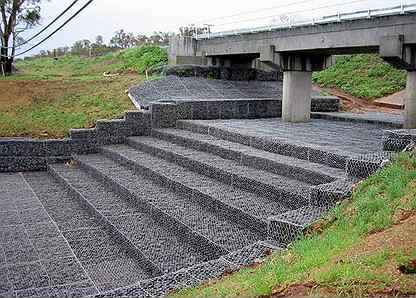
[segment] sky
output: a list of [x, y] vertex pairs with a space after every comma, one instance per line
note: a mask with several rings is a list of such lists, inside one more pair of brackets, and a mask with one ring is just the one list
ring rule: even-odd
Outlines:
[[[373, 8], [398, 4], [402, 1], [416, 4], [416, 0], [285, 0], [260, 0], [256, 1], [238, 0], [211, 0], [207, 1], [195, 0], [149, 0], [145, 1], [133, 0], [96, 0], [68, 25], [45, 43], [29, 54], [33, 54], [45, 49], [50, 49], [62, 46], [70, 46], [76, 41], [82, 39], [94, 40], [97, 35], [102, 35], [107, 43], [116, 30], [123, 29], [128, 32], [133, 32], [137, 34], [150, 34], [155, 31], [168, 31], [177, 32], [179, 27], [191, 24], [211, 24], [218, 25], [215, 29], [220, 30], [254, 26], [260, 23], [269, 23], [281, 20], [281, 15], [296, 15], [301, 18], [309, 18], [313, 15], [332, 14], [339, 10], [344, 11]], [[74, 0], [45, 0], [42, 5], [42, 20], [41, 25], [27, 32], [26, 36], [33, 35], [65, 9]], [[88, 1], [80, 0], [78, 4], [66, 16], [68, 17]]]

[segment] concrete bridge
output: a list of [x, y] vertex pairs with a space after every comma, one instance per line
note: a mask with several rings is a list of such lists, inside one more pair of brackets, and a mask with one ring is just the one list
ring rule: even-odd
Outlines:
[[367, 53], [379, 53], [385, 61], [397, 68], [407, 70], [408, 74], [407, 89], [408, 96], [405, 111], [405, 128], [416, 128], [416, 14], [414, 10], [403, 13], [403, 11], [387, 15], [379, 14], [373, 18], [370, 13], [367, 17], [340, 21], [323, 22], [292, 27], [272, 29], [265, 29], [235, 33], [229, 32], [190, 37], [176, 37], [171, 41], [170, 50], [170, 64], [197, 64], [243, 68], [267, 68], [278, 69], [284, 72], [283, 105], [283, 120], [287, 122], [305, 122], [310, 120], [310, 112], [312, 80], [312, 72], [322, 70], [330, 66], [333, 62], [332, 55]]

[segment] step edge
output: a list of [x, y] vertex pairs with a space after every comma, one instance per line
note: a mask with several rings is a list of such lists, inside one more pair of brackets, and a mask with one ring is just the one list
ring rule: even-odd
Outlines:
[[[205, 124], [190, 122], [196, 120], [177, 120], [177, 128], [201, 134], [204, 134], [217, 137], [221, 139], [233, 142], [242, 144], [247, 146], [251, 146], [258, 149], [262, 149], [252, 145], [253, 139], [263, 140], [269, 142], [269, 140], [260, 137], [258, 138], [252, 136], [244, 135], [234, 132], [229, 131], [223, 128], [212, 127], [209, 125], [203, 125]], [[283, 155], [293, 157], [300, 159], [306, 160], [315, 163], [321, 164], [340, 169], [345, 170], [347, 159], [351, 156], [345, 152], [326, 152], [319, 148], [315, 148], [310, 146], [302, 145], [291, 142], [281, 141], [283, 140], [278, 140], [278, 144], [286, 146], [291, 146], [301, 150], [302, 151], [307, 151], [307, 158], [298, 157], [293, 154], [280, 154]], [[332, 164], [323, 162], [316, 158], [314, 159], [310, 159], [311, 151], [318, 153], [330, 154], [335, 156], [340, 159], [340, 164]], [[239, 141], [234, 141], [211, 132], [215, 131], [233, 135], [234, 137], [238, 136], [243, 139]]]
[[104, 223], [104, 227], [109, 230], [110, 233], [114, 233], [121, 238], [122, 241], [128, 244], [129, 250], [132, 250], [133, 254], [137, 256], [144, 261], [150, 265], [157, 274], [156, 276], [163, 274], [163, 271], [152, 261], [146, 257], [136, 245], [122, 232], [103, 214], [80, 192], [64, 177], [54, 168], [53, 169], [53, 164], [48, 164], [47, 170], [57, 182], [75, 196], [80, 203], [87, 207], [88, 211], [93, 213], [99, 219], [100, 223]]
[[[233, 251], [226, 255], [220, 257], [220, 258], [205, 262], [199, 263], [193, 266], [181, 269], [177, 271], [160, 276], [159, 278], [163, 279], [164, 278], [171, 279], [173, 283], [169, 290], [165, 289], [160, 293], [159, 292], [160, 296], [165, 296], [171, 291], [189, 287], [192, 286], [197, 286], [207, 282], [212, 279], [219, 278], [228, 272], [233, 272], [243, 268], [250, 265], [255, 262], [249, 262], [249, 264], [243, 265], [236, 264], [226, 259], [226, 258], [235, 253], [251, 246], [259, 244], [265, 249], [269, 249], [273, 252], [284, 251], [285, 248], [272, 245], [266, 241], [258, 241], [258, 242], [243, 248], [239, 250]], [[212, 276], [202, 279], [196, 280], [189, 272], [194, 269], [205, 265], [209, 266], [213, 266], [212, 263], [221, 263], [225, 267], [217, 273]], [[119, 295], [123, 296], [123, 291], [138, 289], [145, 290], [141, 285], [146, 282], [154, 280], [159, 277], [155, 277], [157, 278], [148, 279], [140, 281], [134, 284], [122, 287], [105, 292], [101, 295]], [[182, 273], [187, 274], [189, 279], [185, 281], [177, 281], [175, 278], [176, 275], [180, 275]], [[100, 295], [96, 295], [92, 297], [100, 297]]]
[[[128, 139], [127, 142], [128, 145], [138, 151], [143, 151], [142, 146], [146, 147], [149, 149], [157, 149], [165, 153], [172, 154], [176, 157], [197, 163], [205, 168], [211, 167], [223, 172], [227, 173], [233, 180], [237, 177], [252, 181], [254, 183], [263, 185], [265, 187], [271, 187], [274, 192], [278, 193], [282, 196], [295, 196], [300, 204], [309, 202], [309, 196], [305, 196], [301, 194], [295, 192], [291, 190], [288, 190], [283, 187], [273, 185], [262, 181], [258, 181], [248, 177], [241, 176], [241, 174], [237, 174], [232, 172], [228, 170], [224, 170], [210, 165], [200, 161], [196, 159], [192, 159], [188, 156], [184, 156], [174, 152], [168, 151], [166, 149], [160, 148], [143, 143], [135, 139]], [[153, 152], [149, 151], [144, 151], [145, 152], [154, 156]], [[162, 159], [168, 161], [165, 157], [155, 156]], [[312, 190], [313, 185], [307, 187], [309, 188], [307, 189]], [[287, 200], [281, 202], [286, 206]], [[254, 188], [251, 188], [249, 191], [255, 192]], [[211, 178], [219, 180], [218, 178], [212, 177]], [[187, 167], [189, 170], [193, 171], [191, 168]], [[291, 202], [294, 200], [290, 200]]]
[[[321, 180], [328, 179], [328, 182], [324, 180], [322, 184], [331, 182], [342, 177], [342, 175], [334, 175], [328, 174], [325, 170], [307, 166], [308, 167], [303, 167], [300, 165], [293, 165], [279, 161], [274, 160], [267, 157], [260, 157], [255, 154], [239, 151], [233, 148], [227, 148], [217, 144], [213, 144], [208, 141], [204, 140], [193, 139], [192, 137], [188, 137], [175, 134], [171, 131], [166, 131], [161, 129], [157, 129], [152, 131], [152, 136], [181, 146], [182, 144], [171, 139], [168, 139], [163, 136], [175, 137], [182, 140], [191, 141], [187, 144], [191, 149], [199, 150], [231, 160], [237, 161], [243, 165], [270, 172], [275, 174], [279, 174], [266, 169], [260, 168], [255, 166], [256, 163], [243, 162], [248, 158], [253, 158], [257, 160], [265, 160], [275, 165], [280, 169], [282, 166], [291, 168], [297, 171], [307, 171], [308, 175], [313, 174], [319, 175]], [[191, 142], [197, 142], [201, 145], [207, 144], [210, 146], [225, 150], [231, 151], [239, 155], [239, 160], [225, 157], [214, 152], [212, 152], [202, 149], [207, 147], [196, 148]], [[294, 157], [295, 156], [284, 155], [250, 146], [242, 144], [239, 145], [250, 147], [255, 150], [263, 151], [272, 154], [289, 158], [296, 159], [300, 161], [307, 162], [321, 166], [331, 168], [330, 166]], [[230, 143], [239, 144], [223, 139], [219, 139]], [[190, 133], [199, 134], [195, 132], [190, 131]], [[337, 167], [332, 169], [340, 170]], [[307, 182], [306, 179], [302, 182]], [[297, 178], [293, 177], [289, 177], [292, 178]]]
[[[267, 228], [267, 221], [254, 215], [248, 213], [235, 206], [222, 201], [210, 194], [204, 192], [200, 189], [193, 187], [188, 186], [168, 176], [164, 176], [158, 172], [143, 165], [138, 164], [137, 161], [131, 159], [119, 153], [112, 149], [103, 147], [101, 149], [103, 154], [112, 159], [113, 155], [116, 155], [127, 163], [129, 164], [125, 165], [133, 171], [138, 171], [135, 167], [146, 168], [147, 171], [151, 171], [152, 173], [163, 179], [166, 179], [176, 184], [179, 184], [183, 187], [192, 192], [196, 192], [204, 196], [210, 198], [208, 199], [219, 207], [237, 213], [247, 219], [248, 218], [254, 223], [259, 224], [264, 226], [264, 230], [268, 229]], [[241, 224], [247, 228], [251, 228], [246, 226], [245, 226], [243, 222], [239, 223], [236, 224]], [[264, 234], [264, 231], [259, 230], [258, 232]], [[178, 192], [175, 188], [173, 191]], [[144, 172], [143, 175], [147, 175]], [[147, 177], [151, 179], [153, 177]]]
[[[151, 212], [155, 212], [160, 215], [178, 225], [187, 232], [190, 237], [191, 235], [197, 239], [202, 240], [206, 244], [207, 244], [214, 255], [223, 255], [229, 253], [229, 251], [223, 247], [213, 242], [209, 239], [193, 230], [188, 226], [181, 221], [177, 219], [172, 217], [159, 208], [153, 204], [149, 202], [142, 199], [136, 195], [126, 187], [107, 175], [108, 174], [103, 173], [94, 167], [87, 164], [84, 161], [80, 160], [78, 155], [75, 155], [74, 158], [80, 165], [80, 167], [84, 169], [91, 174], [99, 179], [102, 179], [108, 183], [117, 187], [117, 189], [120, 189], [129, 197], [128, 200], [132, 198], [141, 202], [146, 205], [150, 208]], [[113, 162], [117, 163], [116, 161], [112, 160]], [[121, 164], [120, 167], [124, 167]]]

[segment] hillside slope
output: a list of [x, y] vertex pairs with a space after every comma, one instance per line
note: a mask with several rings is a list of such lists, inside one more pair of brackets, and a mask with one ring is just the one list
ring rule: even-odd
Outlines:
[[351, 199], [341, 203], [324, 219], [307, 231], [304, 237], [293, 244], [289, 250], [273, 255], [264, 263], [244, 269], [236, 273], [198, 288], [185, 290], [172, 294], [176, 296], [199, 297], [221, 297], [296, 296], [397, 296], [407, 296], [416, 295], [416, 159], [414, 154], [400, 154], [393, 163], [357, 186]]
[[126, 110], [135, 108], [125, 91], [130, 87], [140, 83], [144, 80], [139, 74], [149, 67], [168, 61], [166, 51], [156, 46], [143, 46], [105, 55], [101, 57], [82, 57], [71, 55], [55, 58], [46, 57], [26, 59], [17, 62], [18, 74], [7, 77], [0, 77], [0, 132], [0, 137], [60, 138], [68, 135], [70, 128], [88, 128], [94, 125], [97, 119], [113, 119], [122, 116]]
[[338, 88], [356, 97], [370, 100], [389, 95], [402, 90], [406, 87], [406, 71], [398, 70], [386, 63], [377, 55], [353, 55], [349, 56], [338, 56], [336, 62], [332, 67], [320, 72], [314, 73], [313, 77], [314, 83], [323, 87]]

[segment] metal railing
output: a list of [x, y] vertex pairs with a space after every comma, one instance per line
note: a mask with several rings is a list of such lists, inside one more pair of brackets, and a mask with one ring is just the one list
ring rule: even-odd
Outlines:
[[[272, 24], [264, 26], [252, 27], [237, 29], [214, 32], [210, 32], [202, 34], [194, 34], [193, 37], [198, 40], [203, 39], [207, 39], [230, 36], [251, 33], [257, 33], [283, 29], [287, 29], [295, 27], [307, 26], [332, 23], [362, 19], [369, 19], [369, 18], [403, 14], [416, 12], [416, 3], [410, 4], [405, 4], [401, 0], [401, 4], [389, 7], [373, 9], [358, 10], [351, 12], [341, 12], [318, 17], [313, 17], [306, 20], [295, 20], [293, 16], [287, 16], [288, 19], [286, 23], [282, 24]], [[211, 27], [215, 27], [215, 25], [211, 25]]]

